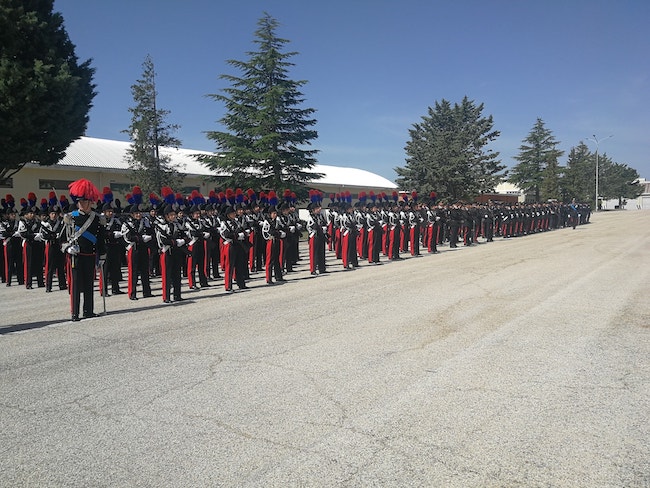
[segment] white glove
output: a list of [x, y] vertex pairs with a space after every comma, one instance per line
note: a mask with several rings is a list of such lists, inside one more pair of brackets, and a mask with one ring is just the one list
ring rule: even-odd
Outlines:
[[119, 231], [114, 231], [113, 233], [113, 237], [116, 239], [123, 237], [123, 233]]
[[208, 239], [210, 237], [210, 233], [206, 232], [204, 232], [203, 235], [204, 239]]
[[322, 229], [324, 233], [327, 233], [327, 226], [322, 226]]
[[73, 255], [77, 255], [79, 252], [79, 246], [77, 245], [70, 245], [66, 250], [68, 254]]
[[34, 240], [36, 241], [43, 242], [44, 240], [42, 234], [38, 233], [36, 235], [35, 233]]
[[438, 221], [441, 219], [439, 216], [436, 216], [435, 220]]
[[11, 236], [14, 237], [20, 237], [20, 233], [18, 231], [16, 232]]
[[242, 232], [241, 231], [238, 235], [238, 240], [243, 241], [245, 238], [245, 234]]
[[186, 241], [183, 239], [176, 239], [176, 244], [179, 248], [180, 247], [184, 246]]
[[152, 236], [148, 235], [143, 235], [142, 238], [145, 243], [146, 243], [152, 240]]
[[297, 222], [296, 227], [299, 231], [300, 230], [302, 229], [302, 224], [298, 223]]
[[290, 232], [293, 233], [295, 232], [296, 228], [295, 226], [290, 226], [289, 229]]
[[286, 232], [282, 231], [280, 231], [280, 238], [285, 238], [286, 236]]

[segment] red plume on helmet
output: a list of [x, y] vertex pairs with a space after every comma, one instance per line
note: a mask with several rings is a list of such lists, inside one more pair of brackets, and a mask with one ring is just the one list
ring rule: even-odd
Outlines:
[[81, 199], [93, 201], [98, 201], [100, 197], [99, 191], [92, 182], [86, 179], [82, 178], [69, 184], [69, 193], [73, 200], [81, 200]]

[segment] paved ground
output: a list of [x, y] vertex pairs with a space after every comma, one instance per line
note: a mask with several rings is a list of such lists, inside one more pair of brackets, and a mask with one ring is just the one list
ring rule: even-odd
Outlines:
[[446, 248], [439, 254], [345, 272], [313, 278], [301, 270], [285, 286], [269, 287], [254, 279], [251, 290], [226, 295], [221, 287], [186, 294], [187, 302], [164, 306], [158, 298], [131, 302], [123, 296], [107, 298], [108, 316], [74, 323], [68, 321], [67, 295], [13, 287], [0, 289], [0, 486], [161, 486], [466, 487], [650, 487], [650, 211], [598, 213], [587, 226], [453, 250]]

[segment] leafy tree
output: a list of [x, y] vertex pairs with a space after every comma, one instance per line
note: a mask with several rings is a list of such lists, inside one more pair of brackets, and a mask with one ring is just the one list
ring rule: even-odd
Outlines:
[[65, 151], [71, 142], [83, 135], [87, 127], [88, 115], [95, 93], [92, 81], [94, 70], [91, 66], [91, 59], [80, 64], [75, 54], [75, 47], [64, 28], [62, 15], [53, 12], [53, 0], [0, 0], [0, 145], [2, 152], [0, 159], [0, 180], [6, 179], [19, 171], [29, 162], [36, 162], [43, 166], [55, 165], [65, 155]]
[[128, 110], [132, 114], [130, 128], [122, 132], [129, 134], [132, 143], [127, 152], [127, 158], [134, 182], [146, 192], [159, 192], [163, 186], [178, 188], [184, 178], [184, 174], [171, 164], [171, 157], [160, 154], [160, 147], [180, 147], [181, 141], [172, 135], [178, 129], [178, 125], [166, 123], [166, 119], [170, 112], [157, 107], [157, 94], [155, 82], [155, 67], [152, 59], [148, 54], [143, 63], [143, 71], [142, 76], [131, 88], [135, 105]]
[[541, 199], [545, 201], [550, 199], [561, 200], [562, 196], [562, 187], [561, 183], [562, 177], [562, 169], [558, 163], [557, 158], [548, 161], [546, 166], [542, 172], [542, 177], [540, 187], [540, 191]]
[[639, 175], [636, 169], [631, 168], [625, 164], [615, 163], [605, 154], [601, 154], [599, 158], [600, 171], [599, 178], [599, 192], [604, 200], [613, 199], [618, 199], [620, 208], [624, 198], [636, 198], [641, 194], [643, 190], [642, 186], [638, 184]]
[[299, 108], [304, 101], [300, 88], [307, 81], [293, 81], [288, 78], [288, 68], [295, 65], [288, 60], [297, 52], [283, 52], [282, 47], [290, 41], [276, 37], [277, 21], [266, 13], [258, 22], [254, 41], [260, 50], [248, 53], [248, 61], [227, 60], [229, 64], [242, 72], [242, 76], [220, 75], [232, 85], [223, 89], [221, 94], [212, 94], [207, 96], [224, 103], [228, 113], [219, 121], [225, 127], [226, 131], [209, 131], [206, 136], [217, 143], [218, 155], [196, 157], [219, 175], [230, 175], [221, 180], [228, 186], [233, 186], [280, 189], [288, 186], [301, 195], [306, 192], [305, 182], [323, 176], [310, 171], [316, 161], [314, 157], [317, 151], [305, 149], [317, 136], [317, 131], [310, 129], [317, 121], [309, 117], [316, 111], [310, 108]]
[[398, 175], [397, 184], [403, 189], [416, 189], [425, 195], [434, 190], [439, 196], [453, 199], [470, 198], [484, 192], [491, 192], [501, 179], [500, 172], [505, 168], [497, 158], [499, 153], [486, 149], [486, 145], [500, 135], [499, 131], [493, 130], [493, 116], [482, 117], [483, 104], [477, 105], [465, 96], [461, 103], [452, 105], [445, 99], [435, 103], [435, 109], [429, 106], [427, 116], [423, 116], [420, 123], [413, 124], [413, 128], [409, 130], [410, 139], [405, 148], [407, 154], [406, 166], [394, 168]]
[[584, 142], [581, 140], [578, 146], [571, 148], [562, 180], [562, 196], [563, 201], [567, 202], [574, 198], [578, 201], [583, 202], [593, 202], [595, 199], [595, 160], [594, 156]]
[[[564, 152], [557, 149], [558, 143], [550, 130], [545, 127], [542, 119], [538, 117], [532, 129], [519, 148], [519, 154], [513, 158], [520, 162], [513, 167], [509, 174], [508, 180], [515, 184], [527, 194], [534, 194], [534, 199], [537, 203], [543, 198], [553, 198], [557, 190], [555, 186], [558, 179], [558, 159]], [[542, 184], [545, 179], [544, 189], [550, 193], [542, 195]]]

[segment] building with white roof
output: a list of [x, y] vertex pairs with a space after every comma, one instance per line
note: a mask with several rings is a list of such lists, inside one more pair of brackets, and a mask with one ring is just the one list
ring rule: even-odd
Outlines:
[[[51, 166], [40, 166], [36, 164], [28, 164], [0, 187], [1, 194], [11, 193], [17, 202], [31, 192], [35, 192], [39, 201], [43, 198], [47, 198], [50, 191], [54, 190], [58, 195], [67, 193], [69, 183], [83, 177], [92, 181], [101, 192], [103, 187], [110, 187], [115, 197], [123, 200], [126, 193], [130, 192], [134, 184], [130, 177], [130, 172], [127, 160], [127, 151], [130, 146], [129, 142], [83, 137], [72, 143], [66, 151], [66, 155], [58, 164]], [[329, 194], [349, 191], [354, 199], [360, 191], [391, 192], [398, 188], [395, 183], [379, 175], [363, 169], [316, 164], [313, 168], [312, 172], [323, 174], [323, 178], [308, 182], [307, 186], [324, 192], [327, 203]], [[189, 196], [192, 190], [197, 190], [207, 197], [210, 190], [223, 191], [218, 182], [209, 180], [216, 174], [193, 157], [198, 154], [214, 154], [209, 152], [189, 149], [162, 147], [160, 151], [161, 156], [169, 156], [172, 165], [176, 166], [179, 171], [186, 174], [182, 187], [173, 189]], [[275, 191], [281, 195], [284, 188], [279, 188]]]

